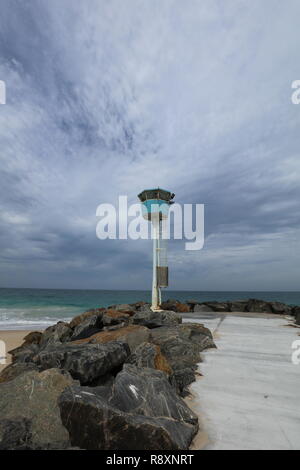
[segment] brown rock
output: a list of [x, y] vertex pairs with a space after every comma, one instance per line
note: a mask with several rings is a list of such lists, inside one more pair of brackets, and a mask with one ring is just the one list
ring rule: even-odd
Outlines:
[[136, 325], [130, 325], [118, 329], [113, 331], [103, 331], [95, 334], [88, 338], [80, 340], [74, 341], [73, 344], [96, 343], [107, 343], [111, 341], [117, 341], [115, 340], [123, 341], [127, 343], [129, 347], [131, 352], [140, 344], [149, 340], [150, 332], [148, 328], [142, 326]]
[[135, 305], [133, 304], [120, 304], [116, 305], [113, 305], [107, 308], [110, 310], [113, 310], [124, 313], [130, 316], [134, 315], [134, 313], [136, 313]]
[[160, 370], [164, 372], [168, 375], [169, 375], [172, 373], [172, 369], [168, 362], [166, 358], [162, 353], [160, 348], [158, 345], [154, 345], [156, 349], [156, 356], [155, 354], [154, 361], [155, 369]]
[[182, 303], [177, 303], [176, 306], [176, 312], [181, 313], [185, 313], [190, 311], [190, 307], [186, 304]]
[[32, 332], [31, 332], [24, 337], [24, 342], [27, 344], [39, 344], [41, 340], [43, 333], [38, 331], [34, 331]]
[[128, 319], [130, 315], [124, 312], [112, 309], [109, 309], [105, 311], [104, 315], [111, 318], [116, 319], [124, 320]]
[[138, 367], [144, 367], [151, 368], [165, 372], [167, 375], [171, 375], [173, 371], [166, 358], [161, 352], [161, 350], [159, 346], [152, 343], [144, 342], [139, 345], [126, 361], [128, 363], [136, 365]]
[[82, 321], [92, 316], [97, 315], [102, 315], [105, 310], [104, 308], [95, 308], [97, 309], [92, 309], [85, 312], [81, 314], [74, 317], [69, 324], [70, 327], [73, 328], [80, 324]]

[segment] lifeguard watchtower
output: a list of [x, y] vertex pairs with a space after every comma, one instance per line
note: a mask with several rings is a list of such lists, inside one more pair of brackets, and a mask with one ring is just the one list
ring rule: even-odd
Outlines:
[[152, 223], [153, 249], [153, 272], [152, 295], [152, 310], [158, 310], [161, 303], [161, 287], [168, 287], [168, 272], [167, 249], [167, 238], [163, 236], [162, 221], [167, 219], [169, 214], [169, 207], [173, 202], [172, 200], [175, 196], [175, 194], [165, 190], [158, 188], [156, 189], [143, 190], [138, 196], [142, 204], [142, 209], [143, 217]]

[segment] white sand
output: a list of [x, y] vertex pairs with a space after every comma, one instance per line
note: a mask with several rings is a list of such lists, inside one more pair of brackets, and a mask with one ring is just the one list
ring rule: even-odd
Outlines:
[[205, 449], [300, 449], [300, 365], [294, 365], [291, 360], [292, 349], [291, 345], [294, 340], [299, 339], [299, 329], [288, 326], [289, 321], [282, 317], [259, 315], [252, 317], [234, 314], [225, 315], [220, 323], [220, 317], [209, 318], [206, 314], [201, 321], [199, 313], [198, 320], [213, 331], [218, 349], [202, 353], [204, 360], [199, 366], [199, 370], [204, 376], [199, 378], [190, 388], [194, 398], [187, 401], [199, 416], [203, 433], [195, 439], [193, 449], [201, 448], [203, 443], [201, 436], [206, 435]]

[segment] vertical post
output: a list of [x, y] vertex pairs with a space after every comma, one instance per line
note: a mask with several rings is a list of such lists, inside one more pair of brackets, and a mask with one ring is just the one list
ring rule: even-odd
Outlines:
[[157, 310], [159, 306], [159, 289], [157, 283], [157, 267], [158, 245], [158, 235], [159, 226], [158, 228], [156, 217], [152, 217], [153, 231], [153, 273], [152, 294], [152, 310]]
[[[157, 266], [161, 266], [161, 240], [162, 232], [161, 234], [162, 228], [160, 217], [160, 214], [159, 216], [158, 223], [158, 227], [157, 240], [158, 238], [157, 245]], [[159, 285], [158, 288], [158, 305], [160, 306], [162, 302], [161, 295], [161, 289]]]

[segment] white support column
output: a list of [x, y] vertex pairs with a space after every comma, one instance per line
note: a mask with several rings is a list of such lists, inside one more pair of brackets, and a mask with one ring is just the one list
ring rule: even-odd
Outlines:
[[[161, 233], [162, 227], [160, 218], [159, 217], [158, 223], [157, 242], [157, 266], [161, 266], [161, 257], [160, 259], [161, 253], [161, 238], [162, 234]], [[157, 290], [158, 288], [158, 305], [160, 306], [162, 301], [161, 296], [161, 289], [158, 285]]]
[[152, 310], [157, 310], [159, 307], [159, 290], [157, 284], [157, 265], [158, 243], [158, 232], [159, 228], [156, 220], [152, 220], [153, 228], [153, 273], [152, 294]]

